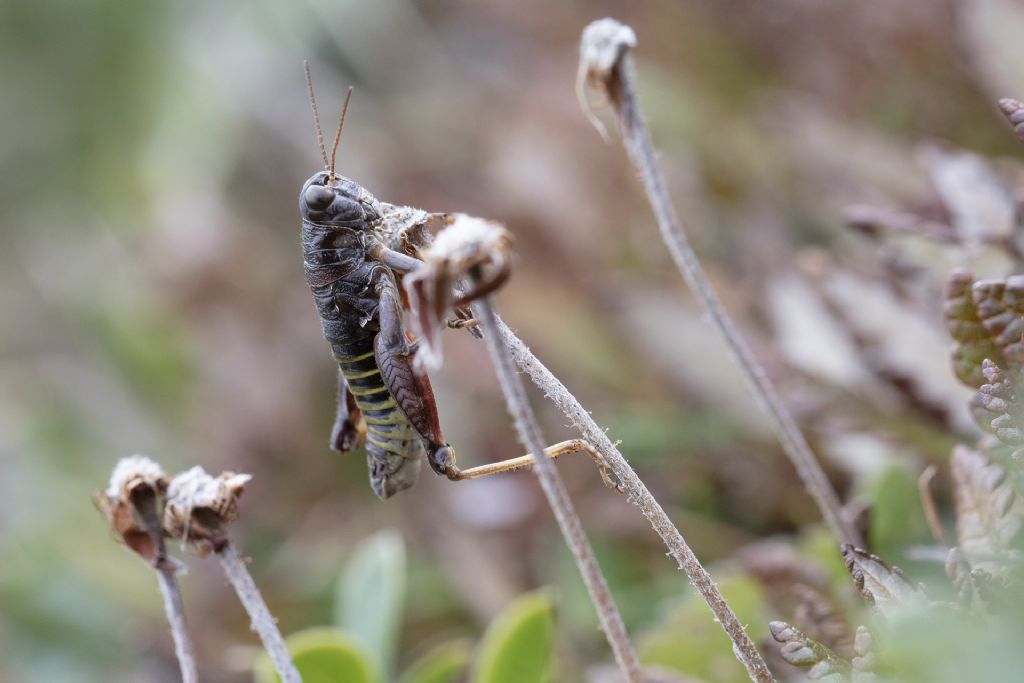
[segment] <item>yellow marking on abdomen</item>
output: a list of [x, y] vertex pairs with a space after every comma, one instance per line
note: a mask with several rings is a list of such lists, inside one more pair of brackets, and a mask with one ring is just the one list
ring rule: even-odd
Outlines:
[[363, 418], [368, 425], [379, 425], [400, 424], [407, 421], [405, 416], [396, 410], [385, 417], [374, 417], [364, 416]]
[[387, 387], [382, 384], [381, 386], [367, 389], [354, 389], [351, 387], [348, 389], [350, 393], [356, 396], [362, 396], [374, 394], [383, 391], [387, 391]]
[[350, 381], [366, 378], [376, 374], [380, 374], [380, 369], [376, 367], [372, 369], [364, 372], [353, 374], [346, 373], [343, 369], [343, 373], [346, 379]]
[[395, 407], [396, 403], [393, 397], [389, 397], [386, 401], [375, 403], [361, 402], [363, 403], [356, 402], [361, 410], [366, 411], [376, 411], [385, 409]]
[[341, 357], [340, 362], [349, 364], [358, 362], [366, 359], [371, 357], [375, 355], [375, 351], [371, 351], [357, 356], [351, 357]]

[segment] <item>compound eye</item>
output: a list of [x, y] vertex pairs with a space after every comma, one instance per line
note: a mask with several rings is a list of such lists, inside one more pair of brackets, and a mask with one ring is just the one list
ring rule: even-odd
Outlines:
[[308, 207], [315, 210], [321, 210], [327, 208], [334, 200], [335, 194], [332, 190], [322, 185], [310, 185], [305, 191], [304, 196], [305, 202]]

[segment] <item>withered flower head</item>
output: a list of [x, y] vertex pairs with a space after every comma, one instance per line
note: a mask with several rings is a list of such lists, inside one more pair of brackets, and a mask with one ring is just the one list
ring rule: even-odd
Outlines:
[[123, 540], [126, 546], [138, 554], [150, 565], [156, 567], [166, 559], [161, 530], [160, 519], [168, 484], [167, 478], [161, 467], [154, 461], [141, 455], [133, 455], [118, 462], [113, 471], [107, 490], [94, 494], [94, 501], [113, 529]]
[[[413, 315], [414, 327], [421, 344], [417, 357], [430, 368], [437, 368], [441, 363], [440, 341], [448, 309], [462, 307], [497, 290], [509, 278], [512, 235], [498, 223], [462, 214], [455, 214], [450, 226], [441, 231], [430, 246], [421, 253], [425, 264], [405, 277], [404, 284], [409, 293]], [[469, 290], [464, 292], [454, 291], [461, 278], [467, 278], [471, 284]]]
[[202, 467], [196, 466], [174, 477], [169, 486], [163, 520], [163, 528], [167, 535], [192, 545], [203, 555], [211, 549], [216, 553], [224, 548], [228, 541], [226, 526], [238, 518], [238, 499], [244, 490], [245, 484], [251, 479], [251, 475], [226, 472], [216, 477], [207, 474]]
[[610, 85], [616, 67], [626, 51], [636, 47], [637, 39], [633, 29], [611, 18], [605, 18], [593, 22], [586, 27], [582, 35], [580, 49], [580, 59], [576, 84], [577, 98], [584, 113], [607, 142], [608, 136], [605, 127], [593, 112], [587, 93], [588, 86], [599, 97], [595, 105], [602, 106], [606, 104], [610, 95]]

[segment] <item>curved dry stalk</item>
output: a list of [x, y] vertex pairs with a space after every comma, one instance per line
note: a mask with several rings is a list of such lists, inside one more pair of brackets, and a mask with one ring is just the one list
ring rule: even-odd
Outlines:
[[216, 554], [223, 570], [250, 618], [252, 628], [257, 632], [283, 683], [301, 683], [302, 679], [292, 660], [282, 635], [262, 596], [245, 565], [229, 542]]
[[[602, 455], [624, 490], [628, 500], [639, 508], [663, 541], [680, 568], [686, 573], [691, 583], [705, 601], [733, 643], [734, 654], [746, 669], [752, 681], [759, 683], [775, 682], [768, 667], [744, 628], [677, 528], [651, 493], [604, 431], [571, 393], [540, 361], [500, 318], [495, 317], [496, 330], [503, 346], [511, 352], [512, 359], [568, 418], [572, 424]], [[484, 338], [495, 337], [493, 332]]]
[[228, 533], [228, 525], [238, 519], [239, 510], [238, 500], [251, 476], [226, 471], [213, 478], [201, 466], [196, 466], [174, 477], [167, 489], [167, 501], [164, 509], [163, 528], [168, 537], [179, 539], [202, 555], [213, 551], [240, 601], [250, 618], [251, 628], [257, 632], [273, 664], [283, 683], [301, 683], [302, 679], [292, 660], [282, 635], [259, 590], [231, 542]]
[[198, 675], [194, 648], [186, 626], [182, 596], [175, 576], [176, 568], [166, 561], [162, 566], [158, 567], [156, 571], [168, 621], [170, 625], [176, 655], [180, 669], [183, 683], [198, 683]]
[[161, 524], [161, 518], [169, 483], [166, 475], [158, 463], [140, 454], [120, 459], [112, 472], [110, 483], [107, 489], [94, 495], [94, 502], [126, 546], [141, 557], [156, 573], [175, 648], [183, 683], [198, 683], [198, 673], [193, 644], [187, 630], [182, 597], [175, 576], [181, 566], [167, 554]]
[[604, 92], [618, 115], [623, 141], [630, 159], [641, 177], [644, 188], [655, 215], [663, 240], [678, 268], [699, 302], [707, 318], [725, 342], [749, 383], [758, 402], [771, 419], [776, 434], [807, 490], [815, 501], [838, 543], [864, 545], [860, 535], [842, 513], [840, 501], [800, 429], [758, 361], [726, 312], [687, 239], [666, 187], [646, 125], [640, 113], [629, 49], [636, 46], [636, 38], [632, 29], [610, 18], [591, 23], [583, 32], [579, 84], [585, 82]]
[[567, 544], [572, 552], [615, 658], [627, 681], [631, 683], [643, 683], [644, 679], [635, 650], [609, 588], [555, 465], [545, 454], [545, 442], [535, 415], [529, 404], [522, 381], [513, 367], [509, 346], [499, 327], [499, 323], [489, 297], [472, 303], [472, 312], [479, 321], [510, 412], [513, 418], [521, 443], [532, 454], [534, 470]]

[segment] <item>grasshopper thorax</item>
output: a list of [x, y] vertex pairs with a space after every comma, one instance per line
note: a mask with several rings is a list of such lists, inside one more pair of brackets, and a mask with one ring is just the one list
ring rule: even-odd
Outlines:
[[369, 229], [376, 226], [381, 217], [381, 209], [378, 200], [360, 185], [350, 179], [323, 171], [319, 171], [308, 179], [303, 186], [299, 199], [299, 206], [303, 220], [328, 227], [334, 226], [358, 229]]

